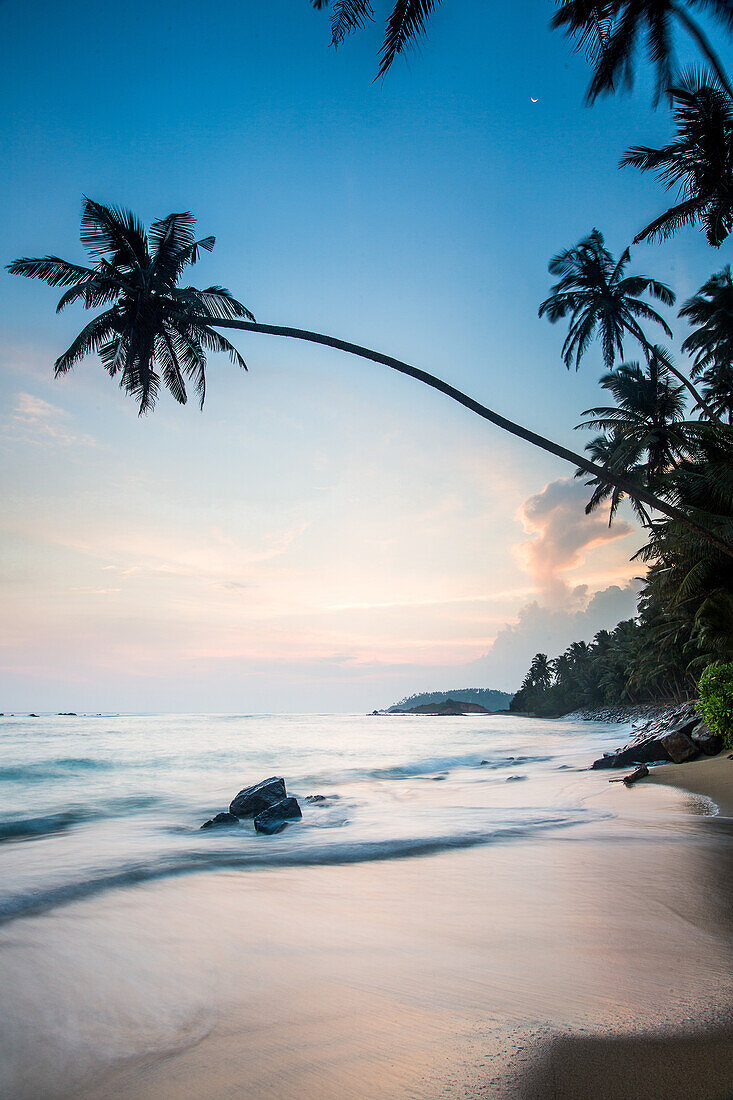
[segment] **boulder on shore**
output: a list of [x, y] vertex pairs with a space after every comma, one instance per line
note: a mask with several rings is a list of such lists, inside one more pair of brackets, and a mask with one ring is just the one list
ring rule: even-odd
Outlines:
[[296, 797], [287, 797], [265, 809], [255, 817], [254, 822], [255, 830], [266, 835], [272, 835], [284, 829], [288, 822], [302, 818], [302, 813]]
[[671, 731], [660, 738], [660, 742], [671, 760], [675, 763], [682, 763], [699, 755], [699, 749], [691, 740], [686, 731], [687, 726]]
[[227, 812], [221, 812], [211, 819], [202, 824], [201, 829], [218, 828], [236, 825], [239, 825], [239, 820], [234, 814]]
[[712, 732], [705, 721], [700, 721], [689, 735], [691, 740], [703, 754], [710, 756], [716, 755], [722, 751], [723, 745], [722, 737], [718, 734]]
[[259, 783], [241, 790], [232, 801], [229, 807], [229, 812], [238, 818], [250, 818], [254, 817], [287, 797], [284, 779], [277, 777], [272, 777]]
[[593, 769], [626, 767], [634, 765], [663, 762], [668, 762], [671, 757], [658, 737], [648, 737], [634, 745], [627, 746], [614, 753], [606, 754], [591, 765]]

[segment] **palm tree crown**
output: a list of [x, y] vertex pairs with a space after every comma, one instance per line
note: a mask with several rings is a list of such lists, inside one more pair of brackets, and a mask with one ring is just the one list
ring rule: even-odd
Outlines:
[[623, 339], [630, 334], [647, 349], [649, 345], [640, 326], [639, 319], [659, 324], [668, 336], [673, 335], [666, 321], [640, 296], [646, 293], [669, 307], [675, 300], [675, 294], [664, 284], [648, 276], [624, 274], [631, 258], [627, 248], [617, 262], [606, 248], [602, 234], [595, 229], [575, 246], [556, 255], [548, 265], [549, 273], [559, 277], [550, 296], [539, 306], [539, 317], [547, 315], [552, 324], [569, 315], [570, 328], [562, 350], [562, 358], [568, 370], [574, 362], [576, 371], [594, 336], [600, 337], [605, 365], [610, 368], [618, 355], [623, 357]]
[[733, 423], [733, 282], [730, 265], [726, 265], [720, 272], [712, 276], [680, 310], [679, 315], [688, 319], [695, 328], [682, 344], [682, 349], [693, 357], [692, 377], [701, 379], [706, 400], [708, 404], [718, 416], [727, 415], [729, 423]]
[[576, 48], [584, 50], [593, 68], [593, 74], [586, 97], [591, 103], [600, 95], [633, 85], [635, 60], [643, 40], [656, 75], [656, 100], [665, 94], [673, 80], [673, 23], [679, 22], [693, 38], [725, 88], [728, 81], [717, 56], [701, 28], [691, 17], [688, 8], [692, 6], [702, 8], [722, 21], [728, 30], [733, 30], [733, 6], [729, 0], [689, 0], [687, 5], [680, 0], [556, 0], [557, 9], [551, 21], [552, 28], [562, 28], [575, 42]]
[[676, 133], [675, 140], [658, 149], [642, 146], [629, 149], [620, 162], [621, 166], [634, 166], [644, 172], [652, 170], [668, 191], [676, 188], [680, 201], [650, 223], [636, 235], [635, 242], [647, 239], [668, 239], [684, 225], [701, 224], [712, 247], [719, 247], [733, 229], [733, 100], [719, 84], [698, 71], [690, 71], [670, 90]]
[[[656, 348], [643, 368], [638, 362], [624, 364], [601, 378], [600, 385], [612, 395], [615, 401], [614, 406], [599, 406], [584, 411], [583, 415], [590, 418], [579, 424], [578, 428], [599, 430], [604, 434], [592, 440], [586, 447], [594, 461], [618, 473], [622, 472], [649, 487], [656, 487], [661, 477], [686, 453], [687, 439], [683, 418], [685, 407], [682, 387], [674, 387], [670, 381], [666, 356], [662, 349]], [[605, 500], [610, 500], [610, 522], [624, 494], [602, 479], [595, 478], [587, 484], [596, 486], [586, 510], [590, 512]], [[637, 503], [636, 510], [643, 522], [649, 522], [646, 510]], [[584, 476], [582, 470], [575, 476]]]
[[110, 376], [119, 375], [121, 387], [138, 401], [140, 415], [153, 408], [162, 382], [180, 404], [187, 401], [186, 379], [194, 385], [202, 406], [205, 395], [206, 351], [225, 351], [233, 362], [246, 369], [246, 364], [232, 344], [210, 326], [213, 319], [253, 318], [252, 314], [223, 287], [212, 286], [202, 290], [177, 285], [186, 266], [197, 263], [201, 249], [212, 251], [216, 238], [195, 239], [195, 217], [190, 213], [175, 213], [151, 224], [147, 233], [136, 217], [126, 210], [85, 199], [81, 224], [81, 240], [95, 263], [87, 268], [53, 256], [18, 259], [8, 266], [11, 273], [41, 279], [54, 287], [67, 287], [58, 304], [57, 312], [79, 300], [88, 309], [110, 305], [84, 328], [65, 353], [55, 363], [56, 376], [65, 373], [84, 357], [96, 352]]

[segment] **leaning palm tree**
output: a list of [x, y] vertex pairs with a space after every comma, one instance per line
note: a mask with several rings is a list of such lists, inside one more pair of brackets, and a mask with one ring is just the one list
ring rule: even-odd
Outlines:
[[[550, 295], [539, 307], [538, 316], [547, 316], [551, 323], [570, 317], [569, 332], [562, 349], [562, 359], [569, 370], [574, 363], [576, 372], [593, 339], [600, 339], [604, 361], [608, 368], [612, 367], [616, 358], [624, 356], [624, 339], [629, 335], [641, 345], [647, 357], [653, 354], [654, 346], [647, 338], [641, 324], [641, 320], [659, 325], [670, 338], [672, 334], [667, 322], [641, 297], [644, 293], [670, 307], [675, 301], [674, 292], [664, 283], [645, 275], [626, 275], [626, 269], [631, 259], [628, 247], [617, 262], [605, 245], [603, 235], [595, 229], [574, 247], [565, 250], [553, 257], [548, 266], [549, 273], [559, 277]], [[700, 407], [706, 408], [704, 400], [693, 384], [669, 361], [668, 368], [688, 390]]]
[[55, 287], [67, 287], [58, 304], [57, 313], [78, 300], [88, 308], [110, 305], [87, 325], [55, 363], [56, 376], [66, 373], [86, 355], [96, 352], [110, 376], [119, 376], [121, 387], [138, 401], [140, 414], [153, 409], [162, 381], [179, 403], [187, 401], [186, 380], [193, 384], [203, 408], [206, 382], [206, 350], [226, 352], [234, 363], [247, 368], [238, 350], [211, 326], [218, 321], [240, 317], [254, 321], [254, 316], [225, 289], [214, 285], [203, 290], [177, 286], [184, 269], [198, 261], [201, 250], [212, 250], [215, 238], [194, 239], [195, 218], [189, 213], [172, 214], [152, 224], [147, 232], [132, 213], [86, 199], [81, 220], [81, 238], [94, 264], [82, 267], [55, 256], [15, 261], [9, 269], [12, 273], [41, 279]]
[[652, 171], [668, 190], [676, 189], [680, 201], [651, 222], [635, 236], [635, 241], [668, 239], [685, 225], [701, 225], [711, 246], [719, 247], [733, 229], [733, 100], [727, 91], [700, 71], [691, 70], [670, 90], [676, 131], [676, 139], [659, 149], [643, 146], [630, 148], [621, 160], [619, 166], [634, 166], [643, 172]]
[[700, 378], [707, 403], [718, 416], [727, 416], [729, 424], [733, 424], [733, 282], [730, 265], [726, 265], [720, 272], [712, 276], [693, 297], [688, 300], [679, 311], [679, 316], [688, 319], [692, 325], [696, 326], [682, 344], [682, 350], [690, 354], [693, 360], [692, 378]]
[[[714, 530], [621, 475], [605, 470], [575, 452], [504, 417], [435, 376], [385, 354], [337, 338], [307, 330], [255, 322], [251, 313], [220, 286], [201, 291], [177, 285], [184, 269], [198, 258], [200, 250], [214, 248], [213, 236], [197, 242], [193, 235], [194, 220], [192, 214], [174, 214], [153, 224], [147, 234], [131, 213], [86, 199], [82, 219], [82, 240], [97, 263], [87, 268], [52, 256], [18, 259], [8, 266], [10, 273], [40, 279], [55, 287], [66, 287], [58, 308], [77, 300], [87, 308], [111, 305], [89, 323], [56, 365], [57, 377], [89, 353], [98, 352], [105, 368], [113, 377], [119, 373], [123, 387], [137, 398], [141, 415], [154, 407], [162, 379], [178, 402], [186, 401], [182, 375], [193, 377], [203, 401], [205, 361], [204, 350], [225, 351], [240, 366], [246, 365], [234, 347], [214, 330], [225, 328], [298, 339], [330, 347], [383, 365], [432, 387], [503, 430], [595, 476], [603, 476], [632, 497], [689, 527], [733, 557], [733, 544], [719, 538]], [[178, 245], [165, 245], [177, 234]]]
[[[637, 363], [624, 364], [601, 378], [600, 385], [616, 400], [613, 406], [601, 406], [586, 410], [583, 415], [590, 418], [579, 424], [577, 428], [599, 430], [605, 434], [590, 442], [586, 450], [606, 467], [626, 475], [656, 491], [661, 478], [687, 453], [688, 437], [684, 420], [683, 388], [672, 386], [669, 377], [666, 354], [658, 348], [644, 367]], [[586, 508], [589, 513], [604, 500], [610, 499], [610, 525], [621, 500], [621, 493], [600, 479], [594, 479], [595, 490]], [[649, 525], [649, 518], [642, 504], [636, 503], [636, 511], [645, 526]]]
[[679, 23], [693, 39], [723, 87], [733, 96], [729, 80], [720, 60], [700, 25], [690, 15], [689, 7], [702, 8], [719, 19], [728, 31], [733, 30], [733, 6], [729, 0], [689, 0], [688, 4], [680, 0], [556, 0], [557, 9], [551, 21], [552, 28], [562, 28], [575, 43], [575, 47], [585, 52], [593, 68], [593, 74], [586, 98], [590, 103], [600, 95], [633, 85], [635, 60], [643, 40], [656, 76], [656, 100], [666, 93], [673, 80], [674, 61], [673, 40], [673, 25]]
[[[386, 22], [384, 39], [380, 52], [380, 61], [377, 79], [385, 75], [398, 55], [404, 52], [407, 47], [425, 31], [428, 22], [441, 0], [394, 0], [393, 8]], [[331, 25], [332, 45], [339, 46], [348, 34], [365, 26], [375, 16], [370, 0], [333, 0], [331, 7]], [[329, 7], [329, 0], [311, 0], [316, 10]]]

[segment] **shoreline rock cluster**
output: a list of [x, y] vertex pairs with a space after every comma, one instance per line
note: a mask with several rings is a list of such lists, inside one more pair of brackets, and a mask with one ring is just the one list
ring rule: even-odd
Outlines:
[[252, 819], [255, 831], [265, 835], [272, 835], [283, 830], [288, 823], [302, 818], [302, 812], [297, 798], [287, 795], [284, 779], [280, 777], [271, 777], [252, 786], [242, 789], [234, 798], [230, 804], [228, 812], [220, 813], [202, 825], [200, 829], [214, 829], [238, 825], [241, 819]]
[[[723, 747], [722, 738], [712, 732], [698, 713], [697, 704], [693, 701], [677, 707], [660, 708], [655, 714], [647, 714], [645, 720], [635, 728], [634, 734], [627, 744], [612, 753], [606, 753], [591, 765], [592, 769], [618, 768], [661, 763], [681, 763], [694, 759], [700, 755], [713, 756], [721, 752]], [[610, 721], [619, 719], [604, 719]]]

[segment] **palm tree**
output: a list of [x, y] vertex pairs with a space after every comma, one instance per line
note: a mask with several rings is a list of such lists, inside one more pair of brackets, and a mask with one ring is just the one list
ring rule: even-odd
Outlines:
[[634, 166], [644, 172], [652, 170], [668, 191], [676, 187], [680, 201], [650, 223], [635, 236], [635, 243], [642, 240], [669, 239], [684, 225], [701, 224], [712, 247], [719, 247], [733, 229], [733, 99], [720, 85], [698, 71], [693, 70], [684, 75], [678, 84], [670, 89], [676, 132], [675, 140], [658, 149], [643, 146], [630, 148], [620, 161], [621, 166]]
[[532, 660], [529, 672], [530, 679], [533, 687], [538, 688], [543, 691], [548, 690], [552, 683], [553, 677], [552, 663], [544, 653], [537, 653]]
[[112, 378], [119, 374], [121, 387], [138, 400], [140, 414], [153, 408], [162, 381], [179, 403], [187, 401], [186, 378], [192, 382], [204, 407], [206, 350], [227, 352], [233, 362], [247, 369], [243, 359], [232, 344], [210, 326], [217, 321], [238, 317], [255, 318], [222, 287], [211, 286], [202, 291], [177, 285], [185, 267], [196, 263], [202, 249], [212, 251], [215, 238], [194, 239], [195, 218], [189, 213], [177, 213], [153, 223], [147, 233], [132, 213], [85, 199], [81, 223], [81, 240], [95, 263], [86, 268], [53, 256], [15, 261], [8, 269], [13, 273], [44, 280], [52, 286], [68, 288], [58, 302], [57, 313], [78, 300], [91, 308], [114, 303], [84, 328], [65, 353], [55, 361], [56, 377], [67, 372], [86, 355], [96, 352]]
[[[402, 53], [410, 43], [424, 33], [428, 22], [441, 0], [395, 0], [391, 13], [386, 23], [384, 40], [380, 52], [380, 63], [377, 78], [384, 76], [392, 65], [397, 55]], [[363, 28], [375, 15], [370, 0], [333, 0], [331, 22], [332, 45], [339, 46], [348, 33]], [[328, 7], [330, 0], [312, 0], [313, 6], [319, 10]]]
[[706, 401], [718, 416], [727, 415], [728, 423], [733, 423], [733, 282], [730, 265], [726, 265], [720, 272], [712, 276], [693, 297], [686, 302], [679, 312], [679, 316], [687, 318], [695, 327], [682, 344], [682, 349], [693, 357], [692, 377], [702, 379]]
[[648, 276], [625, 274], [630, 260], [628, 247], [617, 262], [606, 247], [602, 233], [595, 229], [576, 245], [559, 253], [550, 260], [548, 267], [550, 274], [558, 277], [550, 295], [539, 307], [538, 317], [547, 315], [551, 324], [570, 316], [570, 328], [562, 350], [562, 358], [568, 370], [574, 362], [576, 371], [593, 338], [600, 337], [605, 366], [612, 367], [617, 353], [623, 357], [623, 340], [626, 335], [631, 335], [646, 348], [649, 344], [639, 324], [639, 318], [658, 324], [670, 338], [672, 333], [667, 323], [640, 295], [646, 294], [668, 306], [674, 305], [675, 295], [668, 286]]
[[213, 329], [226, 328], [299, 339], [336, 349], [386, 366], [430, 386], [503, 430], [595, 476], [605, 478], [630, 496], [691, 528], [733, 557], [733, 547], [696, 519], [610, 469], [606, 471], [575, 452], [504, 417], [428, 372], [363, 346], [312, 331], [255, 322], [251, 313], [220, 286], [201, 291], [177, 285], [186, 264], [195, 262], [201, 248], [213, 249], [214, 237], [195, 242], [193, 235], [194, 218], [190, 213], [173, 215], [153, 224], [147, 234], [131, 213], [86, 200], [82, 220], [82, 241], [98, 261], [92, 268], [71, 264], [55, 256], [17, 259], [8, 266], [10, 273], [40, 279], [55, 287], [68, 287], [58, 306], [63, 309], [70, 301], [81, 301], [87, 309], [115, 303], [91, 322], [56, 363], [56, 375], [63, 373], [86, 355], [96, 351], [112, 377], [120, 371], [122, 386], [137, 398], [141, 415], [154, 407], [162, 378], [178, 401], [185, 400], [180, 373], [193, 377], [203, 402], [205, 361], [204, 350], [225, 351], [240, 365], [245, 365], [238, 352]]
[[576, 49], [583, 49], [594, 69], [586, 100], [593, 102], [599, 95], [615, 91], [620, 85], [629, 88], [633, 85], [635, 59], [642, 41], [646, 39], [647, 52], [656, 74], [656, 100], [666, 93], [673, 80], [673, 23], [678, 22], [694, 40], [728, 94], [733, 96], [728, 78], [717, 55], [702, 29], [689, 14], [689, 6], [702, 8], [719, 19], [729, 31], [733, 28], [733, 8], [728, 0], [691, 0], [687, 5], [678, 0], [557, 0], [557, 9], [551, 21], [552, 28], [561, 28], [575, 41]]
[[[686, 453], [687, 445], [682, 388], [670, 385], [666, 358], [658, 351], [643, 368], [637, 363], [624, 364], [601, 378], [600, 385], [614, 396], [615, 405], [595, 407], [584, 412], [590, 418], [577, 427], [603, 431], [604, 435], [593, 440], [586, 448], [596, 461], [605, 459], [605, 466], [641, 482], [654, 491], [658, 489], [660, 479]], [[594, 478], [595, 490], [586, 508], [589, 513], [602, 502], [610, 498], [609, 526], [623, 496], [605, 481]], [[645, 526], [649, 526], [649, 518], [642, 505], [636, 503], [636, 511]]]
[[[595, 229], [574, 247], [567, 249], [553, 257], [548, 266], [549, 273], [559, 277], [550, 295], [539, 307], [538, 316], [546, 315], [552, 323], [570, 316], [569, 332], [562, 349], [562, 358], [569, 371], [574, 359], [576, 372], [592, 340], [600, 337], [604, 362], [609, 369], [613, 366], [617, 354], [623, 358], [623, 339], [629, 334], [641, 345], [648, 357], [654, 353], [654, 347], [643, 332], [639, 319], [659, 324], [670, 338], [673, 334], [666, 322], [640, 295], [646, 294], [668, 306], [674, 305], [675, 295], [667, 285], [647, 276], [625, 274], [630, 258], [630, 249], [625, 249], [617, 263], [605, 245], [603, 235]], [[712, 416], [697, 388], [669, 361], [667, 367], [689, 391], [699, 405]]]

